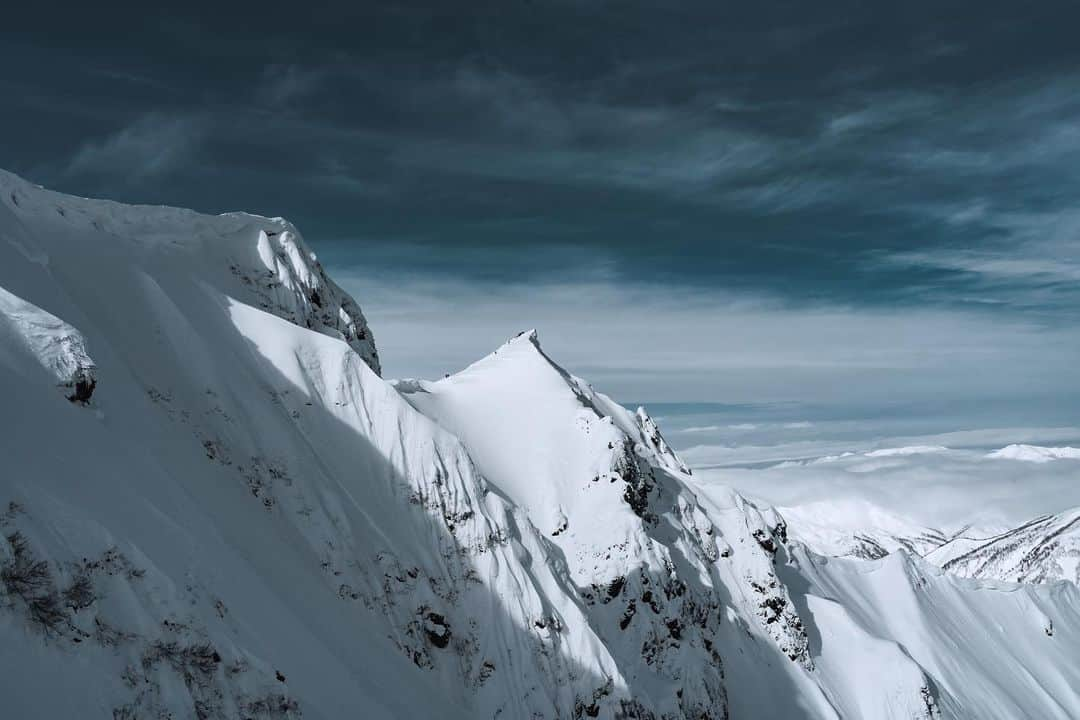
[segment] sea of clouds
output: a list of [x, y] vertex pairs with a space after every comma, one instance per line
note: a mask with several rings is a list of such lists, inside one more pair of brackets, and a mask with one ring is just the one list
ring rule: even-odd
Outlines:
[[1080, 427], [1021, 427], [962, 430], [929, 434], [889, 434], [897, 428], [865, 421], [795, 421], [694, 424], [692, 419], [668, 415], [668, 436], [701, 483], [727, 483], [749, 496], [780, 507], [812, 507], [818, 516], [827, 503], [868, 509], [868, 517], [875, 507], [909, 522], [948, 531], [971, 524], [990, 529], [1016, 525], [1038, 515], [1063, 511], [1080, 505]]

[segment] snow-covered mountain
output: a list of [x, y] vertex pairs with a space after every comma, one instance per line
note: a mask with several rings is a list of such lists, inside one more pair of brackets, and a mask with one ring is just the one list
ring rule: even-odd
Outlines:
[[865, 501], [839, 500], [831, 502], [818, 502], [778, 509], [788, 524], [789, 537], [816, 553], [827, 557], [877, 559], [902, 550], [958, 576], [1024, 583], [1045, 583], [1066, 580], [1080, 585], [1080, 508], [1052, 515], [1041, 516], [1006, 530], [989, 530], [970, 526], [948, 533], [918, 525]]
[[1080, 716], [1080, 596], [1075, 585], [1013, 585], [954, 577], [902, 552], [872, 561], [823, 558], [790, 541], [786, 520], [725, 487], [697, 485], [647, 413], [627, 411], [547, 358], [535, 333], [524, 333], [462, 372], [438, 382], [382, 380], [373, 338], [356, 304], [327, 277], [295, 228], [281, 219], [129, 206], [62, 196], [0, 172], [0, 678], [5, 718], [342, 718], [838, 718], [1064, 718]]
[[1037, 518], [1006, 532], [989, 536], [970, 533], [963, 533], [927, 555], [926, 559], [953, 573], [967, 577], [991, 578], [1026, 583], [1040, 583], [1067, 580], [1080, 585], [1080, 507], [1067, 512]]
[[1060, 447], [1048, 447], [1026, 444], [1012, 444], [988, 454], [987, 458], [1013, 460], [1025, 462], [1044, 463], [1063, 459], [1080, 460], [1080, 449], [1068, 446]]
[[917, 556], [924, 556], [951, 540], [951, 536], [942, 531], [922, 526], [863, 500], [847, 499], [815, 502], [792, 507], [778, 508], [789, 525], [789, 533], [792, 538], [806, 545], [815, 552], [826, 556], [877, 559], [901, 550]]

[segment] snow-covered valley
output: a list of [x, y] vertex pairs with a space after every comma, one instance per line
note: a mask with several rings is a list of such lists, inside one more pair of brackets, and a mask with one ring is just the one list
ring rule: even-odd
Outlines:
[[[1044, 518], [1010, 531], [938, 530], [859, 506], [821, 505], [778, 510], [689, 470], [646, 410], [628, 411], [547, 356], [536, 331], [522, 333], [463, 371], [438, 381], [383, 379], [374, 338], [357, 303], [328, 277], [295, 228], [285, 220], [235, 213], [212, 217], [174, 208], [128, 206], [55, 194], [0, 171], [0, 531], [0, 680], [4, 718], [796, 718], [1080, 718], [1080, 601], [1076, 512]], [[1018, 446], [999, 462], [1072, 462], [1066, 448]], [[876, 450], [857, 462], [889, 463], [897, 455]], [[936, 446], [909, 446], [907, 453], [940, 454]]]

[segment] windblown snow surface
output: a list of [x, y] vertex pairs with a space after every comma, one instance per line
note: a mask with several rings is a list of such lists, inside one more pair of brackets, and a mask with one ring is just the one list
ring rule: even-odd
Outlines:
[[956, 578], [901, 550], [873, 561], [825, 558], [790, 540], [784, 518], [720, 485], [698, 486], [645, 410], [631, 414], [544, 355], [535, 333], [524, 333], [467, 369], [439, 382], [382, 380], [372, 335], [355, 303], [328, 279], [296, 230], [286, 221], [236, 213], [214, 217], [168, 208], [134, 207], [62, 196], [0, 172], [0, 651], [3, 718], [945, 718], [1080, 718], [1080, 596], [1072, 582], [1026, 585]]

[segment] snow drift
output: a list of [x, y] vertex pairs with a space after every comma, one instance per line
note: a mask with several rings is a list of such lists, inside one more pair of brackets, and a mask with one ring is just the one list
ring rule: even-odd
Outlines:
[[[212, 217], [170, 208], [134, 207], [62, 196], [0, 173], [0, 428], [0, 678], [6, 717], [338, 718], [343, 717], [747, 718], [1080, 717], [1079, 602], [1073, 585], [1018, 586], [949, 577], [899, 553], [872, 562], [825, 560], [790, 541], [786, 520], [723, 486], [698, 487], [646, 412], [630, 413], [546, 357], [534, 332], [523, 334], [457, 375], [438, 382], [384, 382], [372, 336], [357, 305], [328, 278], [290, 223], [238, 213]], [[70, 403], [55, 390], [81, 374], [97, 383], [87, 402]]]

